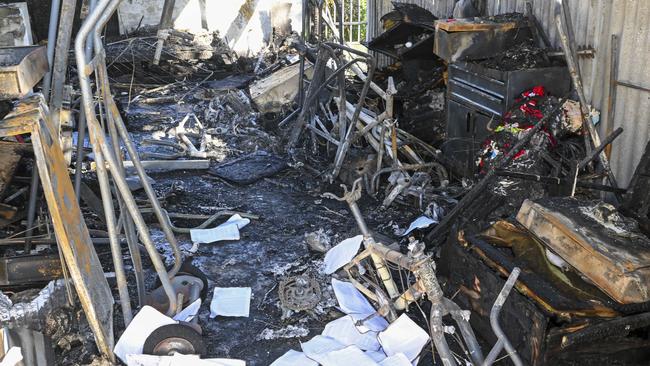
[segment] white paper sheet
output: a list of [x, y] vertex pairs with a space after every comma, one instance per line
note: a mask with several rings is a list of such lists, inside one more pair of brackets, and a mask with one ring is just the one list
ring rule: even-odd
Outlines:
[[355, 346], [348, 346], [348, 347], [338, 350], [326, 353], [320, 357], [319, 362], [322, 366], [339, 366], [343, 365], [358, 366], [377, 366], [376, 362], [357, 347]]
[[403, 353], [410, 361], [415, 359], [418, 356], [425, 344], [429, 342], [429, 334], [419, 326], [404, 313], [396, 320], [389, 325], [387, 329], [379, 334], [378, 338], [386, 355], [390, 357], [399, 353]]
[[381, 349], [377, 351], [366, 351], [365, 354], [376, 362], [380, 362], [387, 358], [387, 357], [383, 351]]
[[201, 299], [199, 298], [185, 308], [175, 316], [172, 318], [177, 321], [189, 322], [197, 315], [202, 303]]
[[381, 366], [412, 366], [412, 364], [410, 360], [402, 353], [399, 353], [392, 356], [386, 358], [378, 364]]
[[145, 340], [154, 330], [162, 326], [170, 324], [175, 324], [178, 322], [159, 312], [151, 306], [144, 306], [133, 319], [120, 338], [114, 348], [114, 353], [124, 362], [126, 362], [126, 356], [130, 354], [142, 354]]
[[210, 307], [211, 312], [210, 317], [213, 318], [217, 316], [244, 317], [248, 317], [250, 312], [250, 303], [252, 291], [250, 287], [237, 287], [223, 288], [217, 287], [214, 289], [213, 298]]
[[318, 363], [308, 358], [303, 352], [299, 352], [294, 350], [289, 350], [283, 355], [279, 358], [274, 361], [270, 366], [318, 366]]
[[[370, 315], [376, 313], [376, 311], [364, 296], [351, 283], [337, 280], [332, 278], [332, 286], [339, 304], [340, 310], [351, 316], [355, 322], [359, 321], [366, 318]], [[378, 332], [382, 331], [388, 327], [388, 322], [382, 317], [377, 315], [366, 321], [358, 328], [360, 332], [364, 333], [369, 330]]]
[[419, 217], [413, 221], [407, 229], [401, 236], [405, 236], [409, 234], [413, 231], [417, 229], [420, 229], [425, 228], [433, 224], [438, 222], [426, 216], [421, 216]]
[[[15, 366], [19, 364], [23, 359], [23, 357], [22, 352], [20, 347], [11, 347], [4, 356], [0, 362], [0, 366]], [[0, 346], [2, 346], [1, 343]]]
[[335, 339], [346, 346], [353, 345], [357, 346], [360, 350], [370, 350], [375, 351], [380, 349], [380, 345], [377, 338], [378, 332], [370, 331], [363, 333], [359, 332], [351, 316], [345, 316], [332, 321], [325, 325], [322, 335]]
[[209, 359], [202, 359], [197, 355], [189, 355], [175, 354], [171, 356], [135, 355], [127, 355], [127, 366], [186, 366], [190, 365], [195, 366], [244, 366], [247, 364], [242, 360], [217, 358]]
[[338, 350], [345, 348], [345, 345], [344, 345], [332, 338], [324, 336], [318, 335], [310, 340], [301, 344], [302, 350], [307, 357], [311, 359], [320, 363], [320, 359], [324, 357], [324, 355], [330, 352]]
[[251, 222], [249, 218], [242, 218], [239, 214], [235, 214], [222, 224], [212, 229], [191, 229], [190, 234], [192, 242], [196, 244], [205, 243], [211, 243], [228, 240], [240, 240], [240, 235], [239, 230], [241, 229]]
[[324, 273], [329, 275], [333, 273], [350, 262], [358, 252], [364, 237], [361, 235], [357, 235], [357, 236], [350, 238], [344, 240], [327, 252], [324, 258]]

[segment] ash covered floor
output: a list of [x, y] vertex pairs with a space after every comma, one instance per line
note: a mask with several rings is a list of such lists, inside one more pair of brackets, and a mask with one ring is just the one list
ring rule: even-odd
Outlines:
[[[291, 348], [300, 350], [300, 344], [321, 333], [326, 323], [344, 315], [334, 307], [338, 304], [331, 288], [331, 276], [321, 274], [324, 253], [311, 250], [304, 235], [317, 232], [332, 247], [344, 239], [360, 234], [346, 204], [322, 197], [325, 192], [341, 193], [340, 182], [329, 185], [317, 174], [316, 169], [300, 163], [294, 164], [287, 160], [289, 167], [282, 172], [248, 185], [237, 185], [207, 174], [205, 170], [194, 170], [147, 173], [156, 182], [152, 185], [167, 212], [210, 215], [225, 208], [261, 216], [242, 229], [240, 240], [198, 245], [198, 250], [191, 254], [192, 244], [189, 234], [176, 234], [181, 250], [209, 279], [207, 299], [203, 302], [198, 316], [209, 357], [244, 359], [248, 365], [268, 365]], [[204, 101], [190, 100], [183, 104], [131, 105], [125, 115], [133, 140], [141, 152], [160, 152], [164, 149], [145, 144], [144, 140], [167, 133], [189, 112], [200, 114], [207, 105]], [[259, 126], [254, 116], [229, 120], [239, 124], [236, 129], [247, 133], [225, 133], [217, 148], [221, 155], [213, 165], [232, 160], [259, 149], [271, 152], [279, 146], [272, 133]], [[284, 318], [278, 291], [278, 282], [295, 275], [309, 275], [318, 281], [322, 294], [320, 302], [313, 310], [291, 313]], [[210, 303], [214, 287], [252, 287], [252, 295], [249, 318], [210, 316]], [[396, 204], [379, 211], [380, 202], [365, 196], [360, 205], [370, 227], [380, 229], [390, 236], [397, 228], [405, 229], [415, 213]], [[174, 258], [164, 236], [150, 214], [152, 237], [169, 265]], [[156, 286], [156, 275], [146, 253], [143, 257], [149, 291]], [[120, 307], [117, 302], [114, 308], [116, 340], [124, 330]], [[203, 221], [171, 219], [177, 227], [194, 227]], [[135, 280], [131, 273], [129, 280], [132, 306], [137, 307]], [[106, 271], [111, 271], [110, 254], [101, 255]], [[93, 176], [89, 176], [88, 184], [98, 192]], [[136, 198], [146, 199], [141, 190], [136, 193]], [[65, 359], [74, 363], [73, 351]], [[130, 265], [129, 255], [125, 255], [126, 264]], [[225, 221], [226, 216], [209, 227]]]

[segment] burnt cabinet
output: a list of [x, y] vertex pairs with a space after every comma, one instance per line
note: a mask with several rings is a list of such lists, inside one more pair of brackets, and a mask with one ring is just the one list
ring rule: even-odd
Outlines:
[[495, 122], [495, 117], [489, 114], [453, 100], [449, 100], [448, 104], [447, 133], [447, 139], [443, 146], [443, 151], [453, 165], [456, 172], [464, 176], [469, 176], [473, 175], [476, 169], [475, 158], [483, 143], [490, 133], [489, 126]]

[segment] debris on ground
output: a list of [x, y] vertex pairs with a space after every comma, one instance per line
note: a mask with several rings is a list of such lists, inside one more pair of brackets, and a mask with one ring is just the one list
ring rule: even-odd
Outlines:
[[[466, 0], [434, 7], [393, 1], [390, 10], [364, 2], [223, 2], [218, 14], [195, 5], [197, 28], [180, 29], [189, 16], [170, 0], [156, 2], [158, 25], [136, 0], [127, 9], [142, 9], [137, 27], [116, 0], [83, 3], [79, 20], [74, 6], [52, 4], [52, 24], [30, 5], [0, 4], [0, 90], [0, 303], [0, 365], [228, 365], [382, 365], [645, 365], [650, 357], [650, 238], [650, 143], [631, 177], [617, 177], [609, 157], [627, 156], [633, 149], [616, 139], [623, 133], [642, 135], [617, 120], [613, 106], [637, 105], [639, 98], [616, 100], [616, 86], [648, 91], [635, 82], [618, 80], [617, 44], [612, 43], [609, 107], [585, 89], [584, 84], [599, 85], [603, 49], [577, 43], [569, 7], [563, 1], [553, 5], [554, 23], [541, 25], [528, 3], [524, 13], [500, 11], [512, 7]], [[591, 70], [588, 83], [579, 68]], [[40, 24], [48, 24], [47, 43]], [[229, 27], [223, 19], [233, 11]], [[619, 184], [631, 178], [628, 190]]]

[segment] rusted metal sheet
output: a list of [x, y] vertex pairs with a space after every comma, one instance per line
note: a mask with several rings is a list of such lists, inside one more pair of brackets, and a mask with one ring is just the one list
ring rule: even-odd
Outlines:
[[31, 90], [43, 77], [48, 69], [46, 50], [46, 46], [29, 46], [25, 47], [16, 47], [0, 48], [0, 100], [9, 99], [20, 98], [28, 94]]
[[113, 297], [91, 240], [89, 233], [73, 190], [61, 147], [49, 117], [49, 112], [42, 95], [37, 94], [20, 102], [16, 109], [0, 123], [0, 136], [11, 136], [24, 133], [31, 133], [34, 152], [44, 193], [52, 220], [58, 243], [64, 257], [89, 324], [94, 333], [98, 349], [104, 355], [113, 361]]
[[561, 199], [547, 199], [537, 202], [526, 200], [517, 215], [517, 221], [526, 227], [544, 242], [547, 247], [590, 280], [600, 289], [619, 303], [628, 304], [650, 301], [650, 239], [635, 231], [634, 224], [625, 221], [611, 206], [598, 203], [580, 201], [570, 198]]
[[47, 282], [54, 279], [62, 278], [63, 274], [59, 255], [55, 253], [53, 254], [34, 254], [0, 258], [0, 287], [5, 286], [24, 286]]

